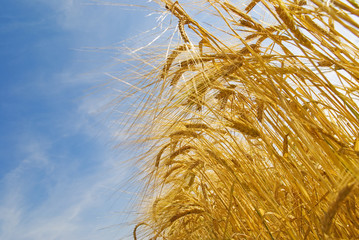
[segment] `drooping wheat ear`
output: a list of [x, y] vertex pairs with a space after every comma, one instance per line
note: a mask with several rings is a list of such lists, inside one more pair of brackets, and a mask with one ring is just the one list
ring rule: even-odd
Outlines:
[[197, 148], [194, 147], [189, 145], [185, 145], [187, 146], [184, 146], [174, 152], [170, 155], [170, 158], [171, 160], [178, 156], [182, 154], [184, 154], [190, 150], [195, 149]]
[[190, 41], [184, 28], [184, 25], [185, 21], [183, 20], [179, 20], [178, 24], [178, 28], [182, 38], [185, 43], [190, 43]]
[[238, 8], [227, 2], [223, 2], [223, 6], [224, 6], [234, 13], [244, 19], [239, 22], [241, 23], [248, 24], [249, 27], [258, 30], [263, 30], [263, 26], [255, 21], [251, 16], [245, 13], [244, 13]]
[[293, 18], [289, 13], [287, 9], [283, 4], [280, 0], [279, 5], [275, 7], [275, 9], [278, 15], [282, 20], [283, 22], [298, 40], [300, 43], [310, 49], [313, 49], [312, 43], [311, 42], [307, 37], [303, 35], [299, 29], [297, 27]]
[[197, 138], [199, 136], [196, 132], [188, 130], [179, 130], [181, 131], [177, 131], [171, 134], [170, 137], [192, 137]]
[[257, 4], [258, 2], [259, 4], [260, 0], [252, 0], [247, 6], [245, 9], [245, 10], [247, 13], [253, 9]]
[[177, 56], [181, 54], [182, 51], [186, 50], [186, 46], [185, 45], [181, 45], [174, 50], [173, 50], [171, 54], [167, 57], [166, 62], [163, 68], [161, 73], [160, 78], [163, 79], [167, 76], [168, 72], [170, 69], [174, 60], [175, 60]]
[[190, 129], [207, 129], [209, 128], [208, 125], [207, 125], [203, 123], [189, 123], [184, 125], [186, 126], [186, 127]]
[[263, 101], [259, 101], [257, 104], [257, 118], [259, 122], [262, 122], [263, 118], [264, 110], [265, 106], [264, 108], [264, 103]]
[[288, 138], [289, 134], [286, 134], [283, 141], [283, 155], [285, 158], [288, 154]]
[[350, 183], [340, 189], [335, 200], [331, 203], [323, 218], [322, 226], [324, 234], [328, 234], [332, 224], [334, 217], [339, 209], [342, 203], [347, 197], [349, 195], [356, 184], [353, 182], [354, 183]]
[[313, 21], [312, 18], [307, 15], [305, 15], [304, 18], [308, 25], [314, 29], [311, 31], [319, 33], [321, 36], [326, 37], [330, 39], [330, 41], [332, 41], [339, 44], [339, 41], [337, 36], [336, 36], [332, 33], [326, 30]]
[[164, 152], [171, 144], [169, 144], [171, 143], [167, 144], [161, 148], [161, 149], [158, 153], [156, 157], [155, 166], [156, 168], [160, 166], [159, 165], [161, 159]]
[[231, 119], [229, 120], [230, 124], [227, 126], [231, 126], [230, 127], [237, 130], [246, 135], [248, 135], [255, 138], [260, 136], [260, 132], [250, 125], [250, 124], [243, 121]]

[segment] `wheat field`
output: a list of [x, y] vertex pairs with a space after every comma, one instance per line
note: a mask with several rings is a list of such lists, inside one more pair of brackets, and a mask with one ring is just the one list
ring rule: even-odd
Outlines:
[[152, 69], [143, 73], [141, 83], [131, 85], [141, 96], [131, 129], [139, 136], [139, 141], [151, 143], [149, 149], [137, 162], [143, 172], [144, 182], [138, 220], [133, 232], [134, 239], [359, 239], [359, 190], [358, 186], [359, 168], [359, 63], [359, 4], [354, 0], [260, 0], [244, 1], [214, 0], [186, 1], [156, 0], [163, 15], [172, 22], [173, 38], [158, 56], [151, 47], [142, 61]]

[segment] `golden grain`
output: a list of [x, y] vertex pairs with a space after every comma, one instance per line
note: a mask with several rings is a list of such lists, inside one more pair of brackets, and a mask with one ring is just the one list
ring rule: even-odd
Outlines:
[[186, 49], [186, 46], [184, 45], [180, 45], [180, 46], [173, 50], [171, 54], [167, 57], [166, 62], [166, 63], [163, 68], [161, 74], [160, 78], [162, 79], [166, 77], [171, 67], [173, 62], [179, 54]]
[[196, 137], [194, 138], [198, 137], [198, 134], [196, 132], [187, 130], [181, 130], [183, 131], [178, 131], [171, 134], [170, 133], [170, 137], [174, 138], [175, 137]]
[[178, 28], [182, 38], [185, 43], [190, 43], [190, 41], [187, 35], [187, 34], [184, 29], [184, 22], [183, 20], [179, 20], [178, 24]]
[[185, 124], [186, 128], [190, 128], [191, 130], [191, 128], [198, 129], [207, 129], [209, 128], [206, 124], [202, 123], [187, 123], [189, 124]]
[[246, 135], [248, 135], [252, 137], [259, 137], [260, 135], [259, 131], [254, 128], [248, 123], [242, 122], [244, 121], [235, 120], [231, 119], [230, 122], [229, 126], [232, 128], [237, 130]]
[[195, 149], [195, 147], [191, 146], [184, 146], [182, 147], [171, 154], [170, 157], [171, 160], [178, 156], [179, 155], [187, 153], [190, 150]]
[[199, 209], [194, 209], [190, 210], [180, 213], [177, 214], [172, 217], [171, 216], [170, 222], [173, 222], [187, 215], [195, 214], [199, 214], [204, 212], [203, 210]]
[[[148, 123], [144, 129], [143, 125], [134, 132], [152, 147], [141, 160], [146, 181], [143, 193], [144, 210], [138, 221], [145, 224], [135, 226], [134, 239], [138, 231], [147, 239], [249, 239], [359, 239], [357, 217], [359, 210], [359, 190], [355, 188], [359, 173], [358, 163], [359, 157], [359, 108], [358, 103], [359, 49], [356, 45], [359, 40], [359, 24], [355, 23], [359, 9], [358, 4], [351, 0], [335, 0], [327, 3], [317, 0], [251, 0], [247, 6], [225, 0], [206, 0], [199, 6], [197, 1], [182, 1], [160, 0], [178, 21], [179, 44], [169, 46], [171, 53], [166, 56], [167, 49], [157, 57], [146, 52], [143, 61], [145, 72], [149, 66], [153, 67], [136, 86], [143, 94], [138, 119]], [[189, 41], [199, 42], [193, 46]]]
[[283, 145], [283, 149], [282, 153], [283, 151], [283, 155], [285, 158], [288, 154], [288, 138], [289, 134], [286, 134], [284, 138]]
[[341, 204], [350, 193], [355, 185], [355, 183], [350, 183], [340, 189], [335, 200], [330, 204], [329, 208], [326, 212], [323, 218], [322, 226], [323, 228], [323, 232], [326, 234], [328, 234], [332, 224], [333, 220], [334, 217], [338, 210], [341, 205]]
[[285, 6], [284, 6], [280, 3], [275, 9], [278, 15], [282, 20], [283, 22], [298, 40], [299, 42], [305, 46], [310, 49], [314, 49], [313, 48], [311, 41], [308, 38], [304, 36], [296, 26], [295, 21], [291, 15], [290, 15]]
[[247, 6], [245, 9], [245, 10], [247, 13], [253, 9], [257, 4], [258, 2], [259, 4], [260, 0], [252, 0]]

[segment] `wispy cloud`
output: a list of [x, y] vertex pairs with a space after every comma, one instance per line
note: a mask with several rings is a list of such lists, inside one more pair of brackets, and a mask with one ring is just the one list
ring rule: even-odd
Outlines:
[[[100, 239], [110, 239], [110, 234], [113, 238], [113, 231], [98, 230], [102, 228], [116, 223], [113, 211], [120, 210], [120, 206], [126, 206], [123, 200], [116, 203], [116, 208], [114, 208], [114, 189], [117, 183], [122, 182], [127, 172], [114, 167], [114, 160], [110, 154], [100, 153], [103, 158], [101, 164], [96, 165], [96, 170], [85, 173], [75, 168], [80, 168], [78, 160], [66, 161], [65, 166], [58, 162], [51, 149], [35, 139], [29, 139], [33, 146], [25, 150], [24, 158], [17, 167], [1, 179], [3, 196], [0, 201], [0, 239], [26, 239], [30, 240], [53, 239], [96, 239], [100, 236], [108, 236]], [[42, 189], [45, 184], [47, 188]], [[117, 235], [121, 233], [118, 229]]]
[[[97, 85], [106, 78], [102, 71], [104, 55], [99, 54], [90, 56], [76, 50], [64, 67], [50, 72], [44, 70], [32, 75], [32, 79], [21, 84], [21, 90], [16, 86], [19, 98], [24, 91], [29, 99], [38, 98], [47, 103], [40, 107], [48, 107], [32, 119], [22, 119], [21, 122], [25, 125], [19, 135], [14, 137], [17, 143], [14, 147], [16, 158], [10, 170], [5, 174], [0, 176], [0, 239], [15, 240], [39, 240], [64, 239], [68, 240], [115, 239], [124, 239], [130, 230], [126, 225], [115, 225], [128, 220], [125, 215], [120, 215], [114, 212], [129, 212], [129, 207], [132, 203], [130, 194], [120, 194], [119, 185], [128, 179], [131, 170], [130, 166], [118, 165], [121, 160], [129, 158], [128, 154], [110, 151], [115, 144], [111, 142], [114, 130], [106, 125], [110, 120], [99, 117], [99, 112], [110, 98], [106, 93], [94, 94], [89, 88]], [[71, 47], [103, 46], [112, 42], [118, 37], [125, 38], [122, 34], [120, 28], [126, 29], [129, 23], [125, 21], [126, 17], [118, 15], [119, 9], [102, 8], [84, 5], [83, 1], [61, 0], [34, 0], [33, 4], [47, 4], [54, 12], [58, 30], [72, 33]], [[111, 36], [114, 22], [121, 22], [122, 26], [117, 26], [117, 36]], [[41, 39], [51, 45], [52, 38]], [[91, 40], [83, 40], [92, 36]]]

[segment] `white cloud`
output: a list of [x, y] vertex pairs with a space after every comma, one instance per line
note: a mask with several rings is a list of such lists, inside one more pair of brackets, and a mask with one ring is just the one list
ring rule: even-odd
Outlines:
[[21, 197], [15, 193], [10, 193], [6, 192], [7, 196], [3, 203], [0, 206], [0, 237], [3, 239], [11, 239], [11, 235], [15, 232], [17, 231], [17, 227], [20, 223], [22, 214], [22, 210], [19, 203], [19, 199], [17, 198]]
[[[32, 204], [31, 199], [34, 194], [44, 194], [35, 189], [37, 184], [42, 184], [40, 180], [35, 176], [29, 179], [28, 177], [35, 168], [41, 166], [45, 172], [50, 164], [47, 164], [53, 160], [48, 157], [43, 157], [52, 155], [36, 147], [31, 147], [31, 150], [21, 163], [12, 171], [5, 176], [2, 180], [2, 185], [6, 186], [0, 200], [0, 239], [17, 240], [39, 240], [64, 239], [69, 240], [88, 239], [112, 239], [116, 233], [109, 230], [98, 230], [101, 228], [109, 226], [116, 223], [120, 219], [116, 219], [112, 212], [115, 210], [121, 210], [121, 205], [117, 205], [111, 209], [115, 201], [113, 188], [124, 179], [127, 171], [123, 167], [121, 172], [113, 166], [114, 160], [110, 154], [103, 153], [103, 162], [97, 166], [96, 172], [87, 173], [77, 172], [79, 176], [73, 176], [63, 168], [53, 168], [50, 174], [54, 176], [55, 181], [47, 190], [46, 197], [42, 201], [38, 201]], [[67, 162], [68, 169], [73, 168], [72, 164], [79, 164], [74, 161], [74, 163]], [[117, 202], [125, 206], [124, 202]], [[39, 143], [34, 142], [35, 146]]]
[[[18, 136], [17, 157], [17, 165], [0, 179], [0, 239], [13, 240], [59, 240], [124, 239], [124, 233], [131, 232], [127, 225], [115, 226], [117, 223], [126, 222], [127, 213], [132, 209], [127, 208], [131, 203], [132, 194], [122, 194], [119, 190], [119, 185], [129, 179], [130, 166], [118, 165], [119, 161], [130, 158], [123, 153], [109, 151], [116, 144], [111, 142], [114, 130], [106, 125], [115, 120], [102, 113], [100, 119], [98, 113], [105, 110], [101, 108], [112, 96], [108, 96], [108, 91], [88, 96], [86, 90], [90, 85], [95, 86], [108, 77], [101, 73], [105, 65], [113, 64], [110, 54], [85, 54], [78, 50], [72, 60], [68, 59], [69, 63], [67, 69], [54, 72], [40, 80], [35, 77], [28, 83], [24, 83], [24, 88], [31, 84], [33, 93], [28, 93], [49, 97], [49, 101], [64, 102], [68, 96], [69, 89], [84, 95], [72, 100], [74, 104], [69, 112], [58, 110], [66, 113], [55, 120], [41, 119], [37, 121], [48, 121], [49, 129], [33, 128], [22, 136]], [[114, 9], [110, 7], [85, 5], [86, 0], [34, 0], [33, 4], [45, 4], [53, 9], [59, 28], [73, 33], [73, 47], [102, 46], [113, 43], [115, 38], [127, 38], [122, 31], [137, 23], [127, 23], [126, 15], [122, 15], [119, 8]], [[72, 144], [82, 147], [85, 154], [71, 150]], [[70, 141], [60, 151], [58, 144], [64, 141]], [[86, 43], [85, 38], [94, 38]], [[131, 29], [126, 32], [132, 32], [139, 29]], [[109, 61], [104, 64], [103, 59]], [[121, 22], [120, 26], [114, 23]], [[119, 214], [113, 212], [123, 212]]]

